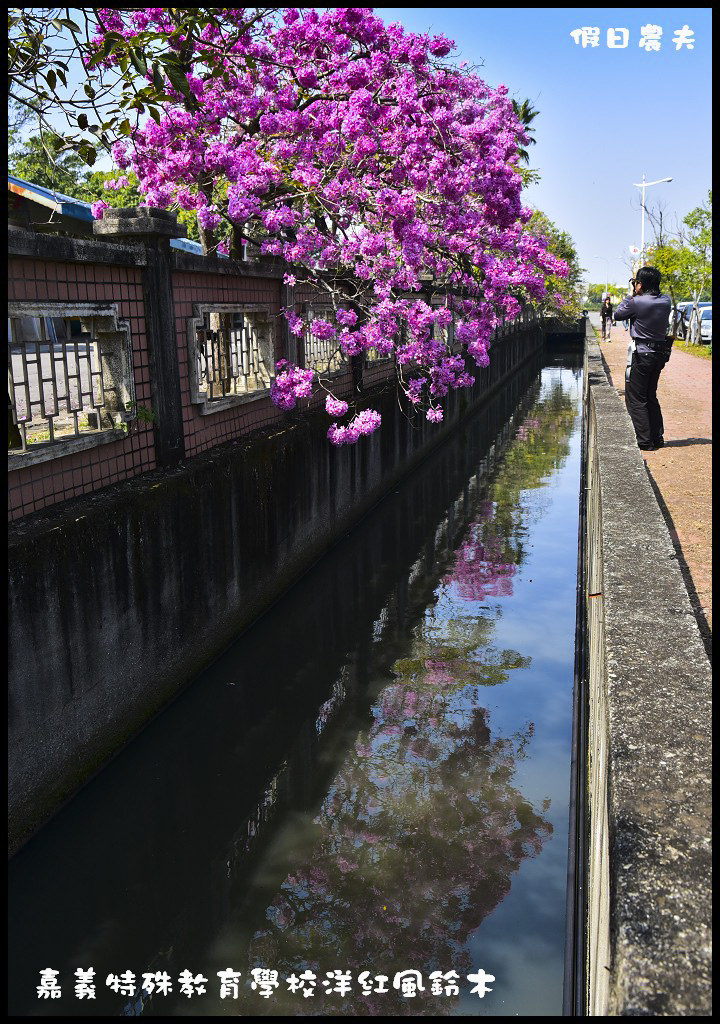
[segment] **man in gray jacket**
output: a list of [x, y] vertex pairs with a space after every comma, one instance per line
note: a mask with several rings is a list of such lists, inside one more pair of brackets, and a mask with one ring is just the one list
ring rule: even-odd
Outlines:
[[667, 335], [671, 301], [670, 297], [659, 292], [661, 273], [655, 268], [646, 266], [640, 269], [632, 283], [634, 292], [616, 307], [614, 315], [616, 320], [629, 320], [631, 337], [635, 346], [625, 389], [625, 403], [634, 427], [639, 449], [653, 451], [664, 445], [662, 414], [656, 393], [660, 374], [670, 356], [672, 341]]

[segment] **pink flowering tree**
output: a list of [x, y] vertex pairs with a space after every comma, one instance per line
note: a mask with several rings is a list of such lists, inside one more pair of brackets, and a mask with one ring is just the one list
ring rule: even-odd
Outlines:
[[[437, 423], [442, 419], [441, 399], [451, 390], [473, 386], [472, 365], [487, 366], [489, 342], [499, 321], [517, 316], [524, 303], [545, 298], [547, 275], [563, 275], [566, 266], [527, 227], [532, 212], [521, 203], [520, 153], [527, 137], [503, 85], [493, 90], [471, 71], [450, 61], [454, 44], [444, 36], [408, 33], [398, 24], [386, 25], [369, 9], [201, 9], [147, 9], [97, 9], [99, 28], [88, 64], [107, 70], [134, 64], [157, 103], [143, 123], [125, 121], [113, 154], [120, 167], [136, 172], [148, 205], [196, 211], [205, 250], [239, 255], [243, 239], [290, 264], [285, 283], [312, 286], [333, 309], [332, 319], [312, 322], [311, 329], [350, 358], [370, 350], [395, 359], [399, 382], [409, 402]], [[329, 438], [335, 444], [350, 443], [378, 428], [380, 416], [367, 408], [342, 425], [345, 403], [331, 394]], [[272, 398], [283, 409], [308, 396], [316, 382], [308, 371], [287, 364], [279, 367]], [[289, 330], [300, 336], [307, 325], [288, 308]], [[429, 302], [431, 289], [440, 301]]]

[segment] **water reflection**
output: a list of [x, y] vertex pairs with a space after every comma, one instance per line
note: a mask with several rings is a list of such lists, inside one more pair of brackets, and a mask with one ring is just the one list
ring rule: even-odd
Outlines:
[[[551, 828], [512, 784], [516, 760], [523, 756], [533, 729], [509, 738], [491, 737], [488, 712], [478, 705], [478, 690], [464, 685], [444, 689], [416, 684], [389, 686], [373, 709], [373, 725], [360, 733], [353, 749], [335, 778], [313, 823], [317, 836], [307, 856], [287, 875], [266, 911], [266, 925], [255, 932], [248, 947], [247, 968], [273, 966], [283, 978], [302, 968], [321, 973], [338, 965], [356, 977], [364, 970], [379, 973], [411, 967], [427, 975], [434, 970], [469, 971], [473, 964], [464, 945], [469, 935], [502, 899], [522, 858], [538, 853]], [[343, 1015], [414, 1013], [413, 1004], [394, 991], [374, 999], [353, 992], [343, 999]], [[279, 994], [273, 1010], [292, 1014], [293, 1003]]]
[[[445, 1014], [458, 1012], [456, 1000], [435, 999], [420, 1007], [391, 989], [388, 995], [305, 998], [287, 993], [284, 980], [268, 1001], [247, 985], [252, 968], [274, 969], [281, 978], [307, 968], [390, 974], [403, 968], [464, 972], [476, 930], [505, 897], [521, 864], [539, 853], [552, 835], [548, 803], [528, 797], [518, 779], [522, 763], [533, 756], [533, 725], [521, 711], [511, 728], [495, 725], [487, 697], [504, 683], [532, 676], [535, 653], [497, 641], [498, 626], [510, 610], [534, 525], [547, 509], [536, 497], [568, 457], [579, 397], [559, 371], [542, 379], [531, 366], [383, 504], [65, 809], [11, 864], [11, 1012], [27, 1015], [248, 1015]], [[211, 979], [201, 1000], [139, 992], [130, 1000], [105, 989], [107, 972], [165, 970], [174, 978], [188, 968]], [[99, 997], [94, 1005], [72, 999], [38, 1005], [34, 991], [40, 967], [57, 966], [71, 992], [73, 971], [94, 965]], [[230, 967], [243, 973], [237, 1001], [219, 1001], [216, 972]]]
[[[371, 672], [377, 692], [369, 726], [361, 729], [329, 787], [300, 856], [293, 842], [292, 867], [265, 908], [262, 922], [247, 939], [239, 919], [229, 947], [246, 975], [272, 966], [282, 979], [309, 969], [320, 978], [338, 964], [356, 980], [365, 971], [389, 975], [409, 966], [428, 978], [432, 971], [466, 973], [474, 967], [467, 940], [505, 897], [522, 859], [539, 854], [553, 828], [543, 815], [549, 802], [535, 809], [514, 784], [517, 763], [525, 758], [535, 727], [529, 723], [509, 737], [492, 736], [484, 686], [505, 683], [513, 672], [530, 667], [531, 658], [512, 650], [495, 650], [492, 643], [497, 607], [479, 614], [475, 603], [512, 595], [512, 578], [523, 560], [530, 505], [520, 499], [520, 491], [541, 487], [569, 453], [568, 439], [577, 415], [577, 399], [557, 382], [535, 394], [530, 413], [523, 418], [494, 473], [488, 476], [488, 461], [480, 465], [435, 531], [429, 551], [411, 569], [406, 586], [397, 589], [375, 625]], [[342, 1015], [416, 1015], [416, 1004], [399, 990], [366, 994], [357, 986], [342, 997]], [[281, 988], [273, 997], [273, 1015], [319, 1013]], [[239, 1013], [263, 1012], [251, 990], [240, 995]], [[432, 1015], [453, 1014], [457, 1004], [443, 997], [432, 1000]], [[340, 1012], [329, 995], [321, 1012]], [[497, 446], [489, 461], [498, 461]]]

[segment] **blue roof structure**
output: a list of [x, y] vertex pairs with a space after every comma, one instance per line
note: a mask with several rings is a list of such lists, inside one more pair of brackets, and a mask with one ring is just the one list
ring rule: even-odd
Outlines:
[[12, 175], [8, 174], [8, 182], [10, 190], [22, 196], [29, 198], [62, 214], [87, 222], [92, 222], [93, 218], [90, 204], [64, 195], [46, 187], [27, 182]]
[[[86, 223], [94, 221], [90, 203], [67, 196], [46, 187], [28, 182], [8, 174], [8, 186], [10, 191], [47, 207], [57, 213]], [[171, 247], [196, 255], [203, 255], [202, 247], [200, 243], [187, 239], [178, 238], [169, 240]]]

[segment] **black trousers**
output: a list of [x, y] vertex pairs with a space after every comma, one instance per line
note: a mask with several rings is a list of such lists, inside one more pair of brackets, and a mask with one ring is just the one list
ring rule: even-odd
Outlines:
[[634, 427], [638, 444], [642, 446], [652, 446], [663, 440], [664, 427], [660, 406], [656, 395], [659, 378], [662, 370], [669, 358], [670, 352], [666, 349], [649, 353], [633, 352], [630, 373], [625, 385], [625, 403]]

